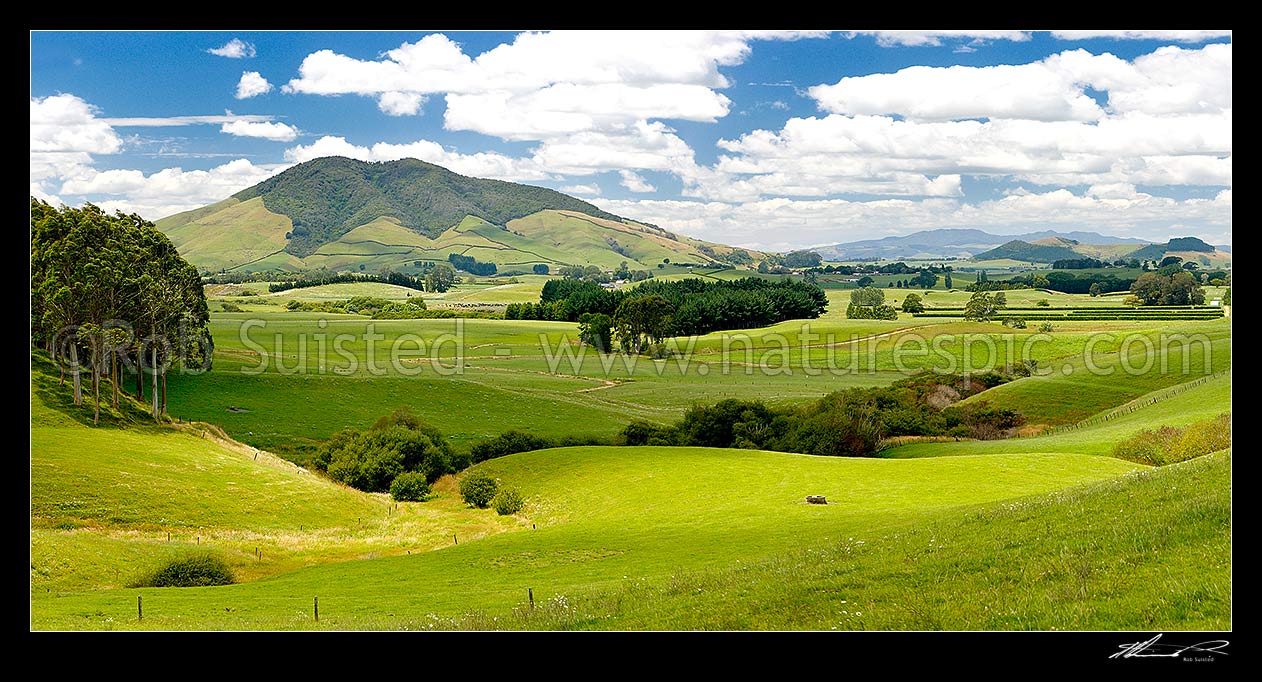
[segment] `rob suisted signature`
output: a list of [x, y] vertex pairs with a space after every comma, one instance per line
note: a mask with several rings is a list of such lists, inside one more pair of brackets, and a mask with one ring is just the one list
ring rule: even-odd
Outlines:
[[1160, 643], [1163, 634], [1158, 634], [1145, 641], [1118, 645], [1120, 650], [1111, 655], [1109, 659], [1150, 658], [1179, 658], [1185, 655], [1198, 658], [1195, 654], [1211, 654], [1206, 660], [1212, 660], [1212, 654], [1229, 655], [1222, 649], [1230, 643], [1226, 640], [1211, 640], [1189, 645], [1179, 645]]

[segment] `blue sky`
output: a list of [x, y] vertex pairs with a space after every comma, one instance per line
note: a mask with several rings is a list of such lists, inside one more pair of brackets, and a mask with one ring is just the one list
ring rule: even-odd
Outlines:
[[945, 227], [979, 228], [998, 233], [1082, 229], [1155, 240], [1192, 234], [1223, 245], [1231, 242], [1231, 37], [1226, 31], [1059, 33], [1004, 30], [933, 32], [307, 32], [37, 32], [31, 34], [31, 194], [52, 201], [134, 211], [152, 219], [215, 202], [304, 160], [336, 154], [371, 160], [417, 157], [466, 174], [558, 188], [621, 215], [723, 243], [780, 250]]

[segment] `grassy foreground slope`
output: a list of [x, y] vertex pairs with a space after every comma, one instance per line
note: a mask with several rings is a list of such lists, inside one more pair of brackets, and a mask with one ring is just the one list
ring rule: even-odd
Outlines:
[[329, 481], [270, 454], [219, 440], [202, 438], [203, 428], [182, 430], [154, 423], [138, 407], [124, 400], [122, 411], [106, 410], [102, 427], [90, 427], [91, 407], [70, 405], [68, 387], [59, 386], [52, 364], [38, 356], [33, 360], [31, 446], [31, 588], [33, 593], [119, 587], [170, 557], [204, 549], [220, 553], [242, 579], [252, 579], [315, 563], [428, 550], [451, 543], [452, 533], [468, 539], [520, 526], [519, 521], [466, 509], [448, 483], [430, 502], [393, 505], [385, 494], [367, 494]]
[[436, 623], [435, 627], [477, 629], [643, 629], [994, 630], [1226, 630], [1232, 627], [1230, 450], [1179, 464], [1006, 503], [997, 503], [937, 516], [933, 521], [888, 534], [840, 539], [764, 561], [707, 572], [678, 571], [662, 581], [634, 582], [550, 601], [537, 610], [517, 609], [509, 613], [472, 615]]
[[[897, 461], [826, 458], [781, 453], [697, 448], [635, 448], [594, 447], [545, 450], [492, 460], [477, 467], [520, 489], [529, 501], [524, 513], [538, 529], [501, 534], [422, 554], [314, 566], [250, 583], [218, 588], [113, 590], [33, 596], [33, 619], [36, 628], [305, 628], [314, 626], [307, 610], [314, 595], [321, 599], [321, 627], [362, 628], [413, 628], [479, 611], [506, 613], [523, 603], [528, 586], [541, 603], [593, 590], [611, 590], [632, 582], [662, 586], [683, 572], [722, 570], [811, 547], [826, 547], [851, 538], [870, 541], [985, 504], [1110, 478], [1144, 468], [1111, 458], [1070, 455], [1032, 455], [1007, 458], [973, 457]], [[147, 617], [139, 623], [134, 619], [136, 593], [144, 594]], [[805, 505], [806, 494], [827, 494], [828, 506]]]

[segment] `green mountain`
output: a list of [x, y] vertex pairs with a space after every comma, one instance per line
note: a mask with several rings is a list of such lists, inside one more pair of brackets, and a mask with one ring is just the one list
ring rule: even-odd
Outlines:
[[1215, 247], [1196, 237], [1171, 238], [1166, 244], [1152, 244], [1139, 249], [1129, 255], [1130, 257], [1147, 260], [1160, 260], [1170, 253], [1181, 255], [1188, 252], [1192, 252], [1208, 256], [1216, 251]]
[[978, 261], [1008, 259], [1024, 261], [1050, 263], [1062, 259], [1082, 258], [1082, 254], [1068, 246], [1061, 243], [1053, 244], [1037, 244], [1019, 240], [1012, 240], [990, 250], [978, 254], [973, 258]]
[[761, 255], [685, 237], [647, 223], [626, 219], [551, 189], [501, 181], [473, 178], [413, 158], [376, 164], [337, 156], [304, 162], [220, 202], [156, 221], [186, 258], [203, 270], [255, 271], [272, 269], [299, 270], [318, 268], [371, 271], [416, 269], [425, 261], [444, 261], [453, 253], [496, 264], [501, 271], [529, 272], [532, 266], [594, 265], [613, 269], [625, 260], [630, 268], [651, 268], [662, 262], [706, 264], [747, 262]]

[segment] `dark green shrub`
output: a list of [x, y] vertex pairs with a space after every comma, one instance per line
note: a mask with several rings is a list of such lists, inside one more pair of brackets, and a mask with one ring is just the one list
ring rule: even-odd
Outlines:
[[494, 508], [498, 515], [511, 515], [520, 512], [524, 506], [524, 500], [521, 495], [516, 489], [510, 488], [502, 488], [494, 497], [491, 502], [492, 507]]
[[430, 484], [446, 473], [454, 473], [467, 465], [467, 456], [456, 455], [437, 429], [416, 418], [407, 408], [401, 408], [391, 415], [382, 418], [369, 430], [362, 432], [347, 430], [335, 434], [318, 449], [312, 459], [313, 465], [333, 479], [364, 491], [375, 492], [387, 491], [394, 478], [404, 472], [420, 472]]
[[880, 441], [885, 434], [875, 406], [869, 403], [853, 403], [848, 401], [846, 392], [836, 392], [823, 398], [815, 404], [805, 407], [800, 417], [791, 424], [787, 433], [777, 441], [779, 450], [829, 456], [870, 456], [874, 454]]
[[618, 445], [640, 446], [645, 445], [674, 445], [673, 429], [639, 419], [635, 419], [618, 433]]
[[589, 446], [594, 445], [610, 445], [609, 439], [603, 439], [599, 437], [589, 435], [585, 436], [581, 435], [566, 435], [558, 439], [555, 444], [555, 447]]
[[195, 587], [233, 584], [235, 580], [233, 573], [223, 560], [211, 554], [201, 554], [173, 559], [153, 572], [142, 577], [132, 583], [129, 587]]
[[903, 312], [914, 313], [922, 313], [926, 310], [922, 299], [919, 295], [912, 293], [908, 293], [904, 300], [901, 308]]
[[593, 347], [602, 352], [610, 352], [613, 348], [613, 319], [608, 315], [601, 313], [589, 313], [581, 314], [578, 320], [580, 324], [579, 329], [580, 342]]
[[221, 303], [221, 308], [223, 312], [244, 312], [240, 306], [230, 303]]
[[885, 304], [870, 306], [863, 306], [852, 303], [847, 307], [846, 317], [850, 319], [881, 319], [894, 320], [898, 319], [898, 315], [897, 311], [893, 306]]
[[495, 496], [498, 490], [498, 484], [496, 480], [483, 474], [474, 473], [467, 476], [460, 482], [459, 489], [462, 498], [466, 503], [478, 508], [486, 508]]
[[977, 380], [981, 381], [986, 388], [992, 388], [1007, 382], [1011, 380], [1002, 373], [991, 370], [975, 376]]
[[732, 398], [723, 400], [713, 405], [693, 405], [686, 413], [676, 427], [679, 445], [723, 448], [732, 447], [737, 437], [741, 435], [735, 427], [740, 423], [770, 424], [774, 417], [771, 410], [761, 401], [746, 401]]
[[400, 501], [423, 501], [431, 492], [431, 487], [424, 475], [418, 472], [404, 472], [395, 477], [390, 486], [390, 493], [393, 500]]
[[555, 443], [548, 438], [520, 431], [510, 430], [494, 438], [474, 444], [471, 449], [471, 460], [475, 463], [512, 454], [553, 447]]
[[645, 345], [643, 351], [644, 355], [654, 359], [668, 359], [675, 353], [664, 343], [651, 343]]

